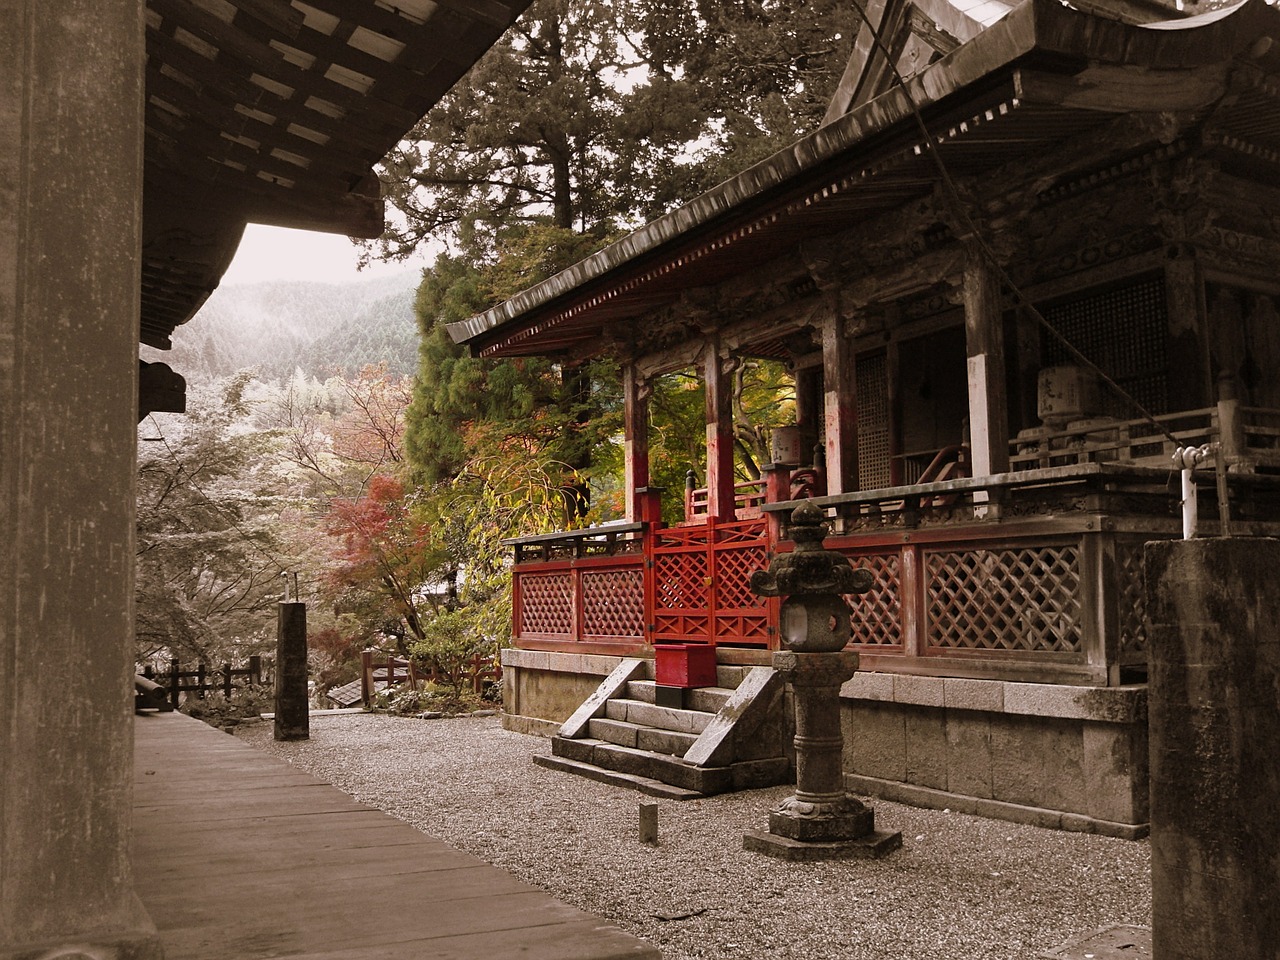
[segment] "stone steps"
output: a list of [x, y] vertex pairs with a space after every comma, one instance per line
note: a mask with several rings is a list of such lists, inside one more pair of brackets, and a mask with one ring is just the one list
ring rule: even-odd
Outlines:
[[734, 742], [734, 731], [746, 717], [750, 731], [782, 728], [760, 723], [776, 701], [777, 681], [770, 669], [720, 665], [717, 669], [717, 686], [683, 691], [681, 708], [659, 705], [650, 661], [624, 660], [552, 738], [552, 756], [534, 758], [541, 765], [640, 790], [648, 795], [682, 799], [790, 782], [790, 768], [779, 739], [772, 747], [753, 735], [745, 745]]
[[[721, 686], [689, 689], [685, 694], [686, 709], [712, 714], [717, 713], [731, 697], [737, 684], [733, 687]], [[656, 700], [656, 683], [651, 680], [632, 680], [626, 684], [626, 699], [654, 704]]]

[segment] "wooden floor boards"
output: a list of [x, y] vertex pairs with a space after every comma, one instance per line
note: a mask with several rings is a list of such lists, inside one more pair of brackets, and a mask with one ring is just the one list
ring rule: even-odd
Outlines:
[[179, 714], [145, 714], [136, 718], [134, 870], [136, 890], [159, 930], [167, 960], [256, 960], [274, 957], [331, 960], [652, 960], [660, 955], [653, 947], [389, 816], [202, 723]]

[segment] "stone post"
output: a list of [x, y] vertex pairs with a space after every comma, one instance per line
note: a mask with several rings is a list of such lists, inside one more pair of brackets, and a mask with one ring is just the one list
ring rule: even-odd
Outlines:
[[1242, 960], [1275, 960], [1280, 934], [1280, 859], [1276, 854], [1280, 825], [1280, 767], [1275, 756], [1280, 735], [1280, 596], [1275, 573], [1280, 567], [1280, 540], [1237, 538], [1151, 543], [1145, 551], [1150, 637], [1149, 693], [1152, 881], [1152, 957], [1156, 960], [1200, 960], [1217, 956]]
[[274, 738], [279, 741], [309, 740], [309, 716], [307, 654], [306, 604], [299, 602], [280, 602], [279, 607], [275, 691]]
[[808, 501], [793, 512], [790, 533], [796, 549], [775, 559], [768, 570], [752, 575], [752, 591], [763, 596], [786, 596], [780, 612], [780, 634], [786, 649], [773, 654], [773, 666], [791, 686], [795, 705], [796, 792], [770, 814], [768, 832], [751, 830], [744, 835], [744, 848], [783, 859], [804, 860], [884, 856], [901, 845], [901, 834], [874, 830], [874, 811], [844, 790], [839, 689], [857, 670], [858, 654], [844, 649], [850, 637], [849, 608], [842, 595], [865, 592], [871, 585], [870, 573], [854, 569], [843, 555], [822, 548], [827, 529], [819, 509]]

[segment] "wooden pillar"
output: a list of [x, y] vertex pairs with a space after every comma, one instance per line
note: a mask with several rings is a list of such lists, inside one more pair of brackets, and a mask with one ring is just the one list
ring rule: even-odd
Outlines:
[[130, 857], [133, 768], [135, 493], [143, 121], [144, 6], [141, 0], [9, 0], [0, 18], [0, 369], [0, 718], [0, 957], [160, 957], [159, 940], [135, 893]]
[[823, 392], [821, 372], [819, 367], [806, 367], [795, 370], [797, 424], [800, 429], [801, 442], [804, 459], [802, 463], [813, 465], [815, 449], [820, 441], [820, 426], [823, 413]]
[[731, 379], [720, 356], [720, 342], [717, 336], [708, 337], [703, 360], [706, 395], [707, 482], [708, 494], [708, 514], [726, 522], [736, 517]]
[[1183, 255], [1165, 261], [1165, 278], [1169, 331], [1169, 379], [1172, 409], [1199, 409], [1212, 405], [1215, 399], [1215, 384], [1210, 362], [1211, 352], [1206, 324], [1201, 277], [1193, 256]]
[[623, 369], [624, 427], [624, 479], [626, 519], [632, 523], [643, 520], [640, 490], [648, 488], [650, 480], [649, 451], [649, 400], [651, 393], [650, 385], [639, 376], [634, 364], [628, 362]]
[[971, 255], [963, 276], [963, 296], [968, 364], [968, 383], [971, 469], [974, 476], [984, 476], [1009, 471], [1009, 436], [1003, 334], [1003, 303], [998, 276], [987, 260], [975, 251]]
[[843, 325], [838, 312], [826, 318], [822, 331], [825, 447], [828, 496], [858, 490], [856, 380], [856, 368], [851, 342], [843, 335]]

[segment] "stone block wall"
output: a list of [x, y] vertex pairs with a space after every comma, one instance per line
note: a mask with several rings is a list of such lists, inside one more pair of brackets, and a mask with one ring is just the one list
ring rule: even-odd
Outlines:
[[1009, 682], [860, 673], [842, 688], [846, 783], [851, 791], [888, 799], [1046, 826], [1126, 837], [1143, 836], [1148, 824], [1146, 701], [1145, 685], [1103, 689]]
[[504, 728], [518, 732], [551, 737], [621, 661], [622, 657], [571, 654], [510, 648], [502, 650]]

